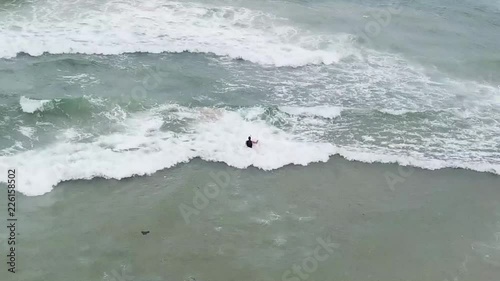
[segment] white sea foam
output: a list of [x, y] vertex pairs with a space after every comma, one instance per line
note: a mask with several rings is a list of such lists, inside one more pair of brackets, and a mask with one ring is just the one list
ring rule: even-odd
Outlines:
[[36, 129], [32, 127], [20, 126], [18, 129], [19, 132], [25, 136], [30, 139], [32, 139], [34, 134], [36, 131]]
[[97, 84], [99, 83], [99, 79], [91, 75], [85, 73], [81, 73], [83, 74], [71, 75], [62, 76], [59, 78], [69, 84], [76, 84], [83, 88], [93, 84]]
[[404, 114], [416, 112], [417, 111], [413, 111], [404, 109], [380, 109], [379, 111], [383, 113], [389, 114], [392, 115], [404, 115]]
[[23, 112], [28, 113], [33, 113], [37, 111], [42, 111], [44, 110], [44, 106], [50, 103], [52, 101], [48, 100], [36, 100], [27, 98], [23, 96], [20, 99], [20, 105]]
[[13, 57], [22, 52], [37, 56], [45, 52], [54, 53], [118, 54], [133, 52], [147, 52], [151, 53], [188, 51], [240, 58], [253, 62], [267, 65], [288, 66], [299, 66], [309, 64], [332, 64], [344, 57], [355, 53], [355, 48], [348, 47], [350, 40], [346, 35], [329, 36], [312, 34], [270, 14], [245, 8], [212, 6], [207, 4], [153, 0], [139, 1], [111, 1], [69, 4], [58, 0], [48, 0], [43, 9], [33, 9], [33, 13], [21, 10], [8, 14], [1, 14], [0, 28], [4, 31], [0, 34], [0, 42], [9, 42], [0, 51], [0, 57], [6, 58]]
[[408, 166], [421, 168], [429, 170], [436, 170], [446, 168], [458, 168], [472, 170], [480, 172], [488, 172], [500, 175], [500, 164], [479, 162], [464, 162], [463, 160], [453, 159], [444, 160], [432, 159], [427, 159], [418, 155], [413, 156], [403, 155], [394, 155], [389, 151], [385, 152], [381, 148], [379, 152], [375, 151], [368, 151], [364, 149], [356, 148], [347, 148], [343, 147], [341, 148], [336, 148], [336, 154], [337, 154], [348, 160], [369, 163], [396, 163], [403, 166]]
[[70, 129], [65, 129], [61, 131], [57, 136], [56, 134], [56, 139], [66, 142], [66, 141], [70, 142], [75, 141], [79, 141], [81, 140], [92, 136], [92, 134], [84, 132], [78, 129], [74, 128], [68, 128]]
[[[19, 141], [15, 141], [14, 145], [11, 146], [0, 151], [0, 155], [13, 155], [17, 153], [19, 153], [19, 151], [23, 151], [26, 149], [23, 147], [23, 143]], [[1, 162], [0, 165], [1, 167]], [[5, 165], [7, 164], [6, 162]]]
[[371, 136], [362, 136], [362, 139], [366, 142], [372, 142], [376, 140]]
[[[243, 169], [252, 166], [267, 170], [276, 169], [289, 164], [306, 165], [312, 162], [327, 161], [329, 154], [333, 153], [333, 146], [329, 144], [297, 142], [293, 136], [267, 125], [262, 121], [249, 121], [239, 112], [220, 111], [219, 115], [207, 120], [198, 121], [194, 119], [188, 134], [177, 134], [160, 130], [163, 120], [154, 111], [134, 115], [123, 122], [124, 132], [101, 136], [89, 143], [80, 143], [61, 141], [41, 149], [25, 151], [14, 155], [0, 157], [0, 169], [13, 165], [24, 171], [25, 176], [20, 178], [19, 191], [27, 195], [39, 195], [49, 192], [54, 186], [63, 181], [78, 179], [90, 179], [97, 177], [120, 179], [137, 175], [147, 175], [189, 160], [196, 157], [209, 161], [224, 162], [231, 166]], [[257, 139], [262, 139], [254, 149], [245, 148], [244, 141], [250, 133]], [[191, 113], [201, 115], [207, 114], [200, 111]]]
[[306, 107], [300, 107], [284, 106], [279, 108], [280, 110], [289, 114], [295, 115], [310, 116], [314, 116], [332, 119], [340, 116], [342, 111], [341, 107], [324, 106]]
[[[347, 159], [371, 163], [398, 163], [402, 165], [433, 169], [453, 167], [500, 174], [500, 164], [481, 162], [469, 162], [458, 159], [440, 160], [426, 158], [419, 154], [397, 155], [387, 149], [380, 148], [338, 147], [332, 144], [308, 140], [281, 130], [256, 117], [257, 112], [262, 112], [262, 108], [254, 108], [249, 110], [229, 111], [222, 109], [200, 109], [166, 105], [149, 111], [130, 115], [120, 123], [122, 129], [112, 134], [96, 137], [91, 141], [79, 142], [81, 133], [74, 130], [66, 130], [58, 142], [42, 148], [20, 152], [4, 153], [0, 158], [0, 170], [14, 166], [24, 171], [19, 183], [19, 191], [27, 195], [41, 195], [51, 191], [54, 186], [63, 181], [82, 179], [91, 179], [97, 177], [120, 179], [140, 175], [149, 175], [159, 170], [171, 167], [198, 157], [206, 161], [219, 162], [242, 169], [252, 166], [265, 170], [277, 169], [286, 165], [307, 165], [314, 162], [324, 162], [329, 160], [330, 156], [337, 154]], [[162, 130], [165, 111], [169, 114], [180, 114], [183, 121], [190, 124], [183, 134]], [[248, 135], [260, 141], [252, 150], [245, 147], [244, 142]]]

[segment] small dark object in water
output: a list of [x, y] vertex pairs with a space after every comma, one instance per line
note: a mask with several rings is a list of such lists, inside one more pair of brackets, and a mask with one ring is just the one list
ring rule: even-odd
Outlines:
[[149, 231], [141, 231], [142, 235], [146, 235], [151, 232]]

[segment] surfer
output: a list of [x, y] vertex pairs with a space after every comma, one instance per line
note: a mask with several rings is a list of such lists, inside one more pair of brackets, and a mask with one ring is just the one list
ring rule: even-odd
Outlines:
[[250, 148], [252, 148], [253, 144], [257, 144], [258, 142], [258, 140], [256, 141], [251, 140], [251, 136], [249, 136], [247, 141], [246, 142], [246, 146]]

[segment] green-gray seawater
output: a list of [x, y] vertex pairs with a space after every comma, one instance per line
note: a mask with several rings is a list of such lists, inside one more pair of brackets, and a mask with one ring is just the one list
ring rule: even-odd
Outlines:
[[[430, 0], [368, 1], [363, 0], [261, 1], [71, 0], [5, 0], [0, 2], [0, 173], [0, 186], [0, 220], [7, 224], [7, 169], [17, 170], [17, 274], [8, 273], [9, 229], [0, 226], [0, 279], [29, 281], [270, 280], [419, 280], [498, 280], [500, 276], [500, 53], [500, 2], [496, 0]], [[260, 141], [252, 150], [243, 145], [249, 135]]]

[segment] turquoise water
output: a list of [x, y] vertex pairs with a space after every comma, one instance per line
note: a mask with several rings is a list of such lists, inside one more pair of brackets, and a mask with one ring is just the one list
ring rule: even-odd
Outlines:
[[[46, 259], [41, 267], [24, 267], [26, 280], [73, 280], [112, 280], [102, 274], [125, 266], [134, 267], [137, 278], [176, 279], [188, 278], [197, 271], [197, 280], [235, 279], [254, 280], [270, 274], [273, 280], [279, 280], [283, 271], [313, 252], [317, 237], [337, 227], [345, 228], [341, 239], [356, 238], [338, 243], [349, 248], [335, 259], [336, 267], [318, 267], [318, 281], [332, 275], [333, 280], [455, 280], [491, 280], [498, 272], [495, 238], [498, 209], [494, 207], [500, 164], [500, 1], [326, 1], [163, 1], [45, 0], [41, 1], [1, 1], [0, 12], [0, 171], [14, 167], [20, 171], [18, 190], [25, 209], [23, 237], [30, 237], [32, 252], [25, 249], [30, 265], [41, 258], [39, 253], [63, 248], [76, 241], [67, 258]], [[186, 223], [177, 205], [193, 196], [192, 189], [207, 183], [209, 171], [229, 168], [243, 175], [229, 184], [239, 194], [230, 207], [223, 204], [206, 213], [208, 221], [199, 220], [171, 231], [148, 220], [147, 227], [183, 240], [176, 249], [180, 255], [154, 251], [156, 246], [140, 250], [122, 250], [130, 243], [139, 248], [135, 236], [142, 225], [134, 222], [119, 241], [111, 241], [129, 219], [160, 218], [157, 207], [168, 213], [166, 225]], [[369, 223], [367, 241], [363, 240], [366, 225], [351, 225], [350, 216], [359, 211], [356, 197], [384, 197], [398, 190], [386, 174], [397, 167], [385, 163], [416, 170], [425, 182], [396, 179], [396, 183], [408, 186], [397, 201], [376, 200]], [[203, 243], [224, 245], [238, 236], [255, 244], [232, 244], [222, 259], [198, 243], [189, 248], [186, 233], [223, 227], [214, 218], [228, 217], [235, 232], [222, 232], [220, 240]], [[91, 223], [99, 214], [88, 211], [100, 209], [114, 224], [95, 237], [75, 225], [83, 217]], [[375, 243], [388, 250], [393, 240], [408, 246], [407, 252], [391, 252], [380, 261], [365, 258]], [[147, 268], [125, 259], [134, 252], [152, 260], [169, 258], [170, 267]], [[451, 223], [439, 225], [439, 233], [427, 236], [418, 231], [440, 213], [450, 214]], [[312, 226], [285, 215], [295, 209], [315, 213]], [[134, 192], [153, 197], [158, 203], [143, 203], [142, 212], [133, 212]], [[338, 188], [329, 188], [339, 174], [327, 175], [338, 165], [354, 176], [345, 178]], [[254, 231], [251, 219], [283, 223], [279, 228]], [[460, 260], [476, 257], [474, 270], [453, 272]], [[456, 231], [461, 222], [451, 220], [451, 213], [475, 214], [464, 224], [468, 229]], [[249, 151], [243, 143], [250, 135], [260, 143]], [[415, 227], [415, 243], [398, 235]], [[428, 208], [414, 209], [412, 203], [424, 206], [429, 194], [437, 196]], [[393, 208], [396, 203], [403, 213], [380, 213], [378, 208]], [[48, 243], [54, 233], [61, 233], [61, 245]], [[53, 267], [66, 262], [67, 273], [60, 275]], [[415, 248], [427, 243], [434, 246], [430, 254]], [[191, 264], [199, 248], [208, 256]], [[105, 220], [84, 230], [96, 234]], [[238, 262], [225, 271], [219, 269], [235, 258]], [[68, 220], [60, 226], [56, 218], [63, 212]], [[450, 238], [460, 246], [439, 246]], [[430, 273], [426, 278], [414, 276], [424, 268]], [[71, 277], [71, 263], [82, 270]], [[215, 262], [211, 268], [201, 266], [203, 260]], [[296, 195], [307, 203], [287, 201]], [[483, 207], [480, 202], [488, 198], [492, 207]], [[164, 177], [177, 179], [176, 183], [164, 183]], [[431, 256], [442, 263], [423, 262]], [[462, 242], [460, 231], [471, 235]], [[471, 205], [461, 204], [473, 195]], [[39, 240], [32, 240], [36, 233], [43, 233]], [[333, 196], [348, 196], [345, 202]], [[43, 227], [37, 221], [52, 221]], [[477, 187], [478, 195], [467, 189]], [[455, 251], [446, 258], [442, 252]], [[101, 199], [100, 192], [110, 192]]]

